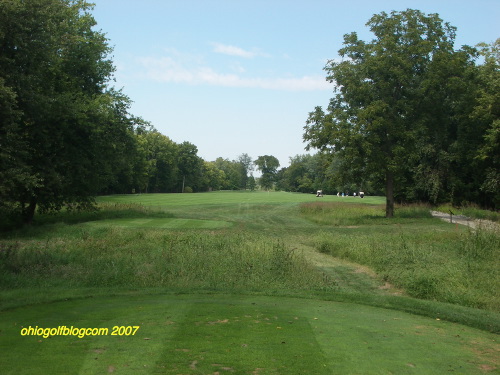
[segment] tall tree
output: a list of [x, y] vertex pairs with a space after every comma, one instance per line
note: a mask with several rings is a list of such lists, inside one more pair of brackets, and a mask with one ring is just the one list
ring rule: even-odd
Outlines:
[[128, 99], [120, 93], [106, 88], [114, 70], [109, 54], [111, 50], [103, 33], [94, 30], [95, 21], [91, 15], [92, 5], [85, 1], [59, 0], [10, 0], [0, 2], [0, 99], [8, 104], [7, 110], [13, 111], [2, 124], [0, 143], [3, 151], [0, 175], [8, 177], [1, 184], [11, 208], [19, 211], [27, 223], [32, 220], [36, 207], [45, 210], [58, 210], [64, 205], [80, 207], [91, 204], [93, 195], [109, 182], [116, 168], [120, 168], [132, 135], [132, 123], [128, 115]]
[[263, 156], [259, 156], [254, 162], [254, 163], [257, 168], [262, 174], [260, 180], [260, 184], [263, 188], [268, 190], [272, 188], [275, 181], [276, 174], [278, 169], [280, 165], [279, 161], [276, 157], [268, 155]]
[[[421, 103], [425, 98], [425, 91], [421, 87], [431, 73], [437, 81], [432, 81], [437, 87], [450, 77], [446, 74], [435, 74], [434, 70], [445, 69], [446, 65], [435, 62], [445, 56], [448, 61], [454, 61], [455, 53], [453, 47], [455, 28], [441, 20], [437, 14], [426, 15], [419, 11], [409, 9], [401, 12], [383, 13], [373, 16], [366, 24], [376, 37], [369, 42], [361, 41], [355, 32], [344, 35], [344, 47], [338, 51], [343, 61], [330, 60], [326, 66], [327, 79], [335, 84], [335, 96], [331, 101], [326, 114], [319, 106], [309, 116], [305, 129], [304, 140], [308, 142], [308, 146], [330, 151], [341, 156], [344, 168], [358, 173], [363, 166], [365, 173], [375, 173], [385, 181], [386, 203], [386, 217], [393, 217], [395, 189], [401, 188], [408, 172], [412, 167], [410, 163], [424, 128], [430, 128], [427, 115], [421, 113]], [[450, 101], [435, 105], [443, 105], [454, 102]], [[440, 123], [434, 123], [438, 128]]]
[[240, 187], [242, 176], [243, 171], [240, 163], [219, 157], [214, 163], [216, 167], [220, 170], [224, 172], [224, 181], [220, 188], [226, 190], [238, 190]]
[[240, 166], [241, 173], [240, 188], [243, 189], [247, 189], [248, 179], [252, 172], [254, 167], [253, 168], [253, 163], [252, 158], [246, 153], [244, 153], [239, 156], [238, 156], [237, 160]]
[[485, 59], [484, 64], [479, 67], [479, 74], [481, 83], [480, 87], [480, 91], [471, 117], [486, 125], [487, 127], [483, 135], [483, 143], [477, 150], [476, 158], [480, 161], [485, 173], [479, 189], [486, 195], [490, 197], [485, 203], [495, 208], [500, 207], [500, 38], [490, 45], [483, 43], [479, 45], [481, 54]]
[[139, 135], [139, 139], [143, 140], [146, 152], [148, 183], [146, 192], [161, 192], [163, 193], [175, 191], [178, 185], [179, 173], [177, 161], [179, 154], [179, 146], [169, 138], [156, 130], [152, 130]]
[[186, 141], [178, 145], [178, 153], [177, 155], [178, 159], [177, 163], [179, 171], [179, 186], [178, 190], [184, 193], [187, 186], [195, 192], [200, 186], [202, 182], [203, 161], [197, 154], [198, 150], [195, 145]]
[[206, 191], [218, 190], [223, 187], [226, 180], [226, 176], [224, 171], [218, 168], [215, 162], [211, 162], [203, 161], [203, 171], [202, 186]]

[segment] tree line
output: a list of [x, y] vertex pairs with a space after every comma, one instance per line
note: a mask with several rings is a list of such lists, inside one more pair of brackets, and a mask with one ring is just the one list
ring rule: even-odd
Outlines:
[[127, 156], [127, 167], [119, 171], [105, 188], [100, 190], [99, 194], [142, 193], [177, 193], [222, 190], [255, 189], [255, 180], [252, 175], [253, 167], [253, 162], [249, 154], [242, 154], [235, 160], [224, 159], [220, 157], [213, 161], [205, 161], [199, 156], [197, 147], [189, 142], [176, 143], [158, 131], [150, 124], [142, 120], [134, 128], [132, 134], [133, 144]]
[[[290, 159], [290, 166], [281, 169], [278, 159], [271, 155], [263, 155], [254, 160], [246, 153], [233, 160], [220, 158], [208, 162], [199, 157], [197, 147], [189, 142], [177, 143], [156, 130], [152, 124], [130, 113], [131, 101], [123, 92], [112, 87], [114, 68], [110, 55], [112, 50], [104, 33], [97, 30], [90, 3], [83, 0], [5, 0], [0, 2], [0, 217], [5, 221], [31, 222], [36, 212], [92, 208], [95, 195], [117, 193], [190, 192], [217, 190], [254, 189], [258, 182], [261, 188], [301, 192], [356, 190], [386, 193], [390, 215], [394, 200], [439, 202], [445, 200], [455, 202], [469, 201], [495, 208], [499, 203], [500, 159], [499, 112], [499, 43], [453, 50], [455, 29], [435, 16], [412, 10], [376, 15], [367, 23], [377, 38], [370, 42], [359, 41], [355, 32], [344, 36], [344, 47], [339, 51], [343, 61], [331, 60], [325, 68], [328, 80], [335, 83], [336, 93], [326, 111], [319, 107], [310, 113], [303, 133], [307, 147], [320, 150], [316, 155], [298, 155]], [[262, 173], [257, 182], [253, 176], [254, 167]]]

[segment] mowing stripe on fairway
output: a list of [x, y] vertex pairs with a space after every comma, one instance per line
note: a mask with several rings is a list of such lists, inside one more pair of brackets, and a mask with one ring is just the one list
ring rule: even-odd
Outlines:
[[[499, 348], [496, 335], [464, 326], [396, 311], [354, 304], [281, 297], [213, 295], [137, 295], [106, 297], [58, 302], [0, 312], [0, 366], [3, 374], [102, 374], [115, 372], [121, 374], [211, 374], [216, 373], [253, 374], [367, 374], [441, 374], [451, 372], [465, 374], [483, 374], [485, 369], [494, 369]], [[140, 326], [135, 335], [99, 335], [80, 338], [73, 336], [58, 336], [46, 337], [19, 334], [24, 327], [53, 327], [64, 326], [109, 328], [110, 332], [113, 326], [134, 326]]]

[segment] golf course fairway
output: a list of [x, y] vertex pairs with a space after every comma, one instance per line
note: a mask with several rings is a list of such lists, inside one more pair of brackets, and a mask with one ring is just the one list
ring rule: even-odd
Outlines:
[[[440, 320], [416, 316], [401, 312], [347, 303], [278, 297], [227, 295], [138, 295], [78, 299], [9, 310], [0, 313], [0, 366], [3, 374], [206, 374], [442, 374], [482, 374], [493, 368], [498, 349], [497, 335]], [[40, 329], [63, 327], [80, 328], [108, 328], [80, 338], [70, 334], [45, 337]], [[135, 332], [115, 329], [117, 335], [112, 335], [114, 326], [121, 327], [138, 327]]]

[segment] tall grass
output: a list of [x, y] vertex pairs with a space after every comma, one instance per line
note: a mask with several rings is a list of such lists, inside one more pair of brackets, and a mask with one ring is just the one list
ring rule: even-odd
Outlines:
[[[143, 206], [138, 202], [128, 204], [122, 196], [120, 202], [100, 203], [100, 211], [85, 213], [63, 213], [58, 216], [39, 216], [37, 225], [3, 235], [0, 241], [0, 291], [6, 295], [17, 289], [22, 296], [38, 290], [59, 290], [62, 296], [69, 290], [89, 290], [130, 288], [178, 291], [205, 291], [282, 293], [309, 296], [318, 291], [325, 299], [345, 293], [336, 286], [336, 277], [332, 272], [326, 277], [312, 266], [303, 254], [292, 249], [314, 246], [318, 251], [371, 267], [380, 277], [414, 297], [500, 311], [499, 233], [483, 230], [469, 231], [432, 218], [426, 206], [401, 206], [396, 208], [396, 218], [384, 219], [384, 206], [377, 203], [382, 199], [373, 202], [327, 197], [320, 202], [304, 194], [303, 204], [299, 203], [300, 195], [286, 195], [281, 205], [279, 201], [283, 195], [256, 194], [257, 202], [251, 202], [253, 194], [228, 194], [230, 202], [224, 202], [224, 194], [198, 196], [196, 204], [190, 205], [182, 199], [190, 200], [197, 194], [168, 196], [163, 205], [159, 195], [130, 199], [154, 199], [150, 206]], [[107, 219], [167, 218], [173, 217], [230, 220], [237, 224], [227, 228], [214, 230], [142, 228], [128, 228], [112, 225]], [[356, 291], [360, 300], [373, 302], [376, 297], [373, 290]], [[200, 205], [204, 196], [212, 203]]]
[[480, 228], [474, 231], [462, 228], [453, 228], [431, 217], [429, 205], [397, 205], [394, 219], [385, 219], [384, 205], [362, 204], [354, 202], [311, 202], [300, 205], [300, 215], [312, 222], [318, 224], [316, 232], [312, 232], [311, 239], [318, 251], [371, 267], [385, 280], [404, 290], [409, 295], [416, 298], [452, 303], [470, 307], [500, 311], [500, 239], [500, 232]]
[[[406, 291], [410, 296], [418, 298], [458, 304], [466, 306], [500, 311], [500, 271], [498, 267], [500, 263], [500, 232], [481, 228], [474, 230], [439, 231], [416, 226], [406, 225], [412, 216], [424, 216], [417, 207], [400, 208], [398, 217], [387, 223], [393, 223], [392, 228], [383, 229], [378, 225], [364, 227], [362, 232], [335, 232], [326, 227], [313, 237], [312, 242], [318, 251], [372, 267], [383, 279]], [[335, 217], [330, 221], [335, 225], [359, 221], [367, 222], [365, 218], [350, 218], [350, 215], [359, 216], [354, 208], [336, 206], [331, 208], [329, 213], [324, 212], [320, 213], [323, 222], [329, 216]]]
[[436, 207], [436, 210], [447, 213], [450, 211], [457, 215], [463, 215], [475, 219], [489, 220], [495, 222], [500, 223], [500, 212], [497, 211], [485, 210], [474, 204], [469, 203], [465, 203], [459, 207], [452, 206], [451, 204], [443, 204]]
[[383, 205], [349, 204], [342, 202], [330, 202], [326, 203], [320, 202], [316, 202], [312, 203], [305, 203], [300, 206], [300, 214], [316, 224], [339, 225], [345, 226], [352, 225], [362, 225], [375, 219], [380, 219], [384, 217], [384, 211], [385, 209]]
[[0, 250], [0, 288], [10, 288], [63, 286], [72, 287], [158, 287], [168, 288], [225, 290], [322, 289], [334, 287], [313, 269], [302, 255], [295, 252], [277, 240], [271, 242], [264, 238], [233, 233], [189, 232], [176, 233], [150, 229], [132, 231], [112, 226], [89, 228], [67, 228], [65, 236], [20, 242], [4, 241]]
[[[313, 203], [305, 203], [300, 206], [300, 211], [301, 215], [309, 220], [319, 224], [339, 226], [348, 226], [373, 225], [376, 221], [380, 224], [385, 224], [389, 223], [385, 220], [385, 205], [379, 204], [368, 204], [345, 202], [315, 202]], [[419, 205], [406, 205], [404, 206], [396, 206], [395, 215], [395, 219], [413, 219], [430, 218], [432, 217], [427, 206]]]

